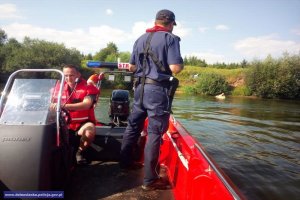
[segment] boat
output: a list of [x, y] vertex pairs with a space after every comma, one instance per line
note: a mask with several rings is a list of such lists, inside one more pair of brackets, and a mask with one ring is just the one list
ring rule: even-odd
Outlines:
[[[98, 121], [96, 125], [96, 135], [95, 140], [85, 155], [90, 163], [87, 167], [75, 166], [73, 159], [74, 149], [68, 144], [67, 118], [68, 112], [60, 108], [60, 101], [64, 79], [64, 75], [60, 70], [52, 69], [22, 69], [11, 74], [2, 93], [0, 104], [0, 191], [5, 195], [22, 191], [22, 193], [44, 191], [64, 191], [64, 198], [69, 199], [144, 199], [207, 200], [211, 199], [216, 200], [246, 199], [205, 150], [202, 146], [184, 127], [172, 114], [169, 118], [169, 129], [164, 133], [159, 160], [161, 176], [169, 181], [172, 187], [167, 190], [143, 191], [141, 188], [143, 176], [143, 168], [125, 172], [120, 169], [118, 163], [123, 134], [126, 127], [126, 120], [130, 112], [130, 93], [125, 90], [113, 90], [110, 98], [109, 123]], [[147, 120], [135, 151], [135, 161], [143, 166], [143, 150], [147, 136]], [[113, 80], [112, 73], [116, 72], [124, 75], [128, 81], [131, 74], [125, 69], [117, 71], [99, 73], [99, 80], [96, 87], [101, 88], [101, 82], [105, 79]], [[55, 111], [48, 108], [53, 99], [52, 89], [58, 85], [60, 89], [58, 95], [57, 107]], [[38, 75], [27, 75], [33, 73], [57, 74], [57, 78], [42, 78]]]

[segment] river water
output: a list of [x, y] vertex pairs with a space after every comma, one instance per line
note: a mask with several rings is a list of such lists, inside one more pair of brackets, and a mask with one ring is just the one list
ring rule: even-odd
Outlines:
[[[227, 98], [224, 100], [218, 100], [213, 97], [189, 96], [176, 94], [173, 106], [173, 114], [177, 120], [181, 122], [188, 131], [197, 139], [216, 162], [231, 179], [248, 200], [284, 200], [282, 199], [294, 200], [299, 199], [300, 193], [300, 102], [287, 100], [268, 100], [237, 97]], [[97, 109], [96, 115], [100, 120], [105, 121], [105, 117], [108, 110], [109, 95], [104, 95], [100, 100]]]

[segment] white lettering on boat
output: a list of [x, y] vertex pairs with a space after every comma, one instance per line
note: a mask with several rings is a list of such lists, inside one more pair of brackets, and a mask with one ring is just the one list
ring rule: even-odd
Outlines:
[[29, 142], [31, 139], [31, 137], [2, 137], [2, 142]]

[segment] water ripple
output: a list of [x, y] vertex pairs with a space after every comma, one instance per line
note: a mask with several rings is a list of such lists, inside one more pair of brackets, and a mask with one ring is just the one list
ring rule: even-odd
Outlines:
[[[184, 126], [205, 148], [208, 152], [249, 200], [280, 200], [285, 199], [294, 200], [299, 199], [300, 188], [300, 101], [294, 101], [271, 100], [238, 98], [227, 98], [223, 101], [219, 101], [211, 97], [197, 97], [180, 95], [176, 95], [172, 108], [174, 115]], [[107, 116], [109, 100], [109, 96], [102, 98], [96, 113], [97, 118]]]
[[174, 115], [201, 143], [221, 167], [241, 190], [248, 199], [297, 199], [300, 192], [300, 119], [300, 111], [299, 102], [290, 101], [250, 99], [226, 99], [226, 101], [220, 102], [212, 98], [186, 97], [180, 97], [174, 105]]

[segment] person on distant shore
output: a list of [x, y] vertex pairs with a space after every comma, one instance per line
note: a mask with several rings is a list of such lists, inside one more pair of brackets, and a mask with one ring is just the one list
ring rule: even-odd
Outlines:
[[63, 67], [63, 73], [65, 77], [65, 82], [63, 90], [62, 99], [62, 108], [67, 110], [70, 114], [71, 120], [69, 125], [70, 139], [70, 143], [77, 149], [76, 158], [77, 164], [87, 164], [87, 160], [84, 158], [83, 153], [86, 148], [93, 142], [95, 135], [95, 125], [96, 121], [94, 111], [94, 105], [96, 102], [96, 98], [99, 92], [99, 91], [95, 86], [87, 84], [87, 81], [82, 78], [81, 79], [81, 75], [76, 66], [68, 64]]
[[146, 117], [148, 120], [148, 134], [144, 154], [144, 169], [145, 173], [142, 190], [166, 189], [170, 187], [168, 183], [162, 180], [159, 176], [159, 163], [158, 163], [162, 134], [167, 130], [169, 123], [171, 99], [168, 93], [171, 86], [172, 74], [178, 74], [183, 68], [183, 60], [180, 51], [180, 38], [172, 33], [174, 25], [176, 25], [174, 12], [164, 9], [156, 13], [155, 27], [146, 30], [146, 33], [138, 38], [134, 45], [132, 54], [130, 60], [130, 65], [129, 70], [134, 72], [135, 82], [134, 101], [132, 111], [129, 117], [128, 124], [124, 134], [121, 149], [120, 165], [121, 169], [134, 169], [132, 153], [134, 147], [142, 131]]

